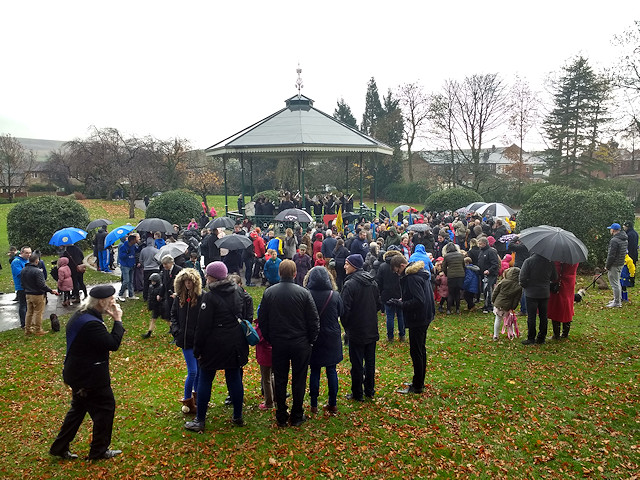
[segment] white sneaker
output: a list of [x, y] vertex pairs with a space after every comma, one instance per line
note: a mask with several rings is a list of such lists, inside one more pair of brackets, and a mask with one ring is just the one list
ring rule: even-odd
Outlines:
[[611, 308], [616, 306], [617, 305], [613, 299], [612, 301], [611, 301], [607, 304], [606, 305], [607, 308]]
[[129, 298], [129, 300], [137, 300], [140, 298], [137, 296], [132, 296], [127, 298]]
[[125, 297], [119, 296], [118, 295], [117, 300], [121, 302], [125, 302], [126, 301]]

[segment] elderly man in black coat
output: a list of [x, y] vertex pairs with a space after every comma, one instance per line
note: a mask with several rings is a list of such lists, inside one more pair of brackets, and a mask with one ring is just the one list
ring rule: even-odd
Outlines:
[[[296, 264], [291, 260], [283, 260], [279, 267], [280, 283], [273, 285], [265, 290], [260, 307], [258, 319], [264, 339], [272, 345], [272, 365], [275, 383], [274, 393], [277, 406], [276, 415], [278, 426], [285, 427], [288, 422], [293, 426], [300, 426], [305, 420], [303, 405], [306, 388], [307, 373], [313, 345], [319, 333], [319, 316], [313, 297], [309, 291], [294, 283], [296, 272]], [[290, 415], [287, 410], [286, 393], [289, 371], [289, 365], [291, 365], [292, 393], [292, 406]]]
[[[521, 269], [519, 277], [519, 282], [525, 293], [528, 312], [528, 321], [527, 319], [528, 330], [527, 339], [522, 341], [523, 345], [540, 344], [545, 343], [548, 323], [547, 310], [550, 293], [550, 283], [558, 281], [558, 273], [552, 262], [538, 254], [532, 254], [529, 258], [525, 260]], [[536, 337], [536, 316], [539, 315], [539, 330]]]
[[[71, 318], [66, 328], [67, 350], [63, 372], [63, 380], [72, 388], [72, 402], [59, 433], [50, 449], [50, 454], [69, 460], [78, 459], [77, 455], [69, 452], [69, 444], [74, 438], [87, 412], [93, 420], [93, 432], [90, 451], [87, 459], [91, 460], [111, 458], [123, 452], [109, 449], [115, 411], [115, 403], [109, 371], [109, 352], [118, 350], [125, 330], [122, 324], [122, 311], [115, 300], [115, 287], [108, 285], [100, 285], [92, 288], [89, 298]], [[111, 316], [114, 322], [111, 332], [107, 330], [102, 317], [105, 313]]]

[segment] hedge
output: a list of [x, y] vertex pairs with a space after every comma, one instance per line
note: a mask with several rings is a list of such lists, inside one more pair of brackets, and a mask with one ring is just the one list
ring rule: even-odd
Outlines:
[[257, 192], [252, 198], [253, 201], [257, 201], [259, 197], [263, 196], [268, 200], [269, 200], [277, 206], [280, 202], [280, 195], [278, 190], [264, 190], [266, 191]]
[[149, 204], [146, 211], [146, 218], [161, 218], [173, 224], [183, 225], [187, 225], [191, 218], [199, 218], [202, 208], [200, 200], [193, 194], [187, 191], [181, 190], [172, 190], [153, 198]]
[[390, 183], [381, 193], [381, 197], [388, 200], [392, 200], [398, 202], [402, 202], [410, 204], [418, 204], [422, 205], [431, 193], [428, 187], [418, 181], [413, 183]]
[[523, 207], [517, 218], [517, 230], [521, 231], [529, 227], [545, 224], [560, 227], [573, 233], [585, 244], [589, 251], [587, 264], [592, 267], [597, 266], [603, 266], [606, 259], [610, 235], [606, 227], [615, 222], [622, 224], [625, 220], [634, 221], [634, 210], [630, 201], [621, 192], [596, 190], [580, 190], [557, 186], [547, 186], [534, 195]]
[[425, 210], [433, 212], [454, 211], [467, 205], [474, 202], [479, 202], [483, 201], [482, 195], [472, 190], [456, 187], [435, 192], [428, 197], [425, 201]]

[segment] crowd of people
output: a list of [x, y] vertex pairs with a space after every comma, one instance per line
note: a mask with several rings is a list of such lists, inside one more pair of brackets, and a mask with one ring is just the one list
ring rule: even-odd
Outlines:
[[[117, 249], [123, 279], [118, 295], [111, 285], [95, 287], [67, 324], [67, 357], [63, 374], [66, 383], [72, 387], [72, 406], [49, 453], [66, 459], [78, 458], [68, 450], [86, 411], [91, 415], [95, 426], [89, 458], [110, 458], [121, 452], [109, 449], [115, 403], [107, 370], [109, 351], [117, 350], [124, 332], [118, 303], [142, 290], [150, 313], [148, 330], [142, 337], [149, 338], [161, 316], [170, 323], [170, 332], [182, 352], [186, 371], [181, 410], [196, 416], [185, 424], [186, 429], [201, 432], [205, 429], [211, 387], [218, 370], [224, 370], [228, 390], [227, 402], [233, 406], [232, 424], [244, 427], [243, 404], [244, 404], [243, 368], [249, 362], [250, 348], [242, 328], [241, 319], [252, 321], [260, 339], [254, 350], [261, 375], [263, 400], [258, 407], [262, 410], [274, 410], [278, 427], [298, 426], [305, 422], [304, 398], [308, 388], [311, 414], [318, 414], [322, 368], [327, 380], [327, 402], [321, 409], [328, 415], [338, 414], [338, 365], [343, 359], [343, 343], [349, 347], [351, 389], [346, 398], [359, 402], [376, 396], [376, 346], [379, 340], [378, 313], [385, 312], [387, 342], [404, 342], [408, 331], [412, 378], [396, 390], [400, 394], [419, 394], [425, 390], [427, 329], [438, 311], [444, 315], [460, 314], [463, 300], [468, 310], [493, 314], [492, 340], [498, 341], [501, 329], [510, 338], [518, 336], [516, 309], [527, 316], [526, 345], [546, 343], [548, 318], [552, 320], [554, 340], [568, 337], [573, 313], [576, 265], [553, 262], [537, 254], [530, 254], [517, 235], [508, 235], [516, 218], [483, 219], [475, 213], [430, 215], [427, 211], [397, 222], [384, 213], [372, 222], [362, 222], [344, 230], [337, 225], [298, 226], [279, 232], [270, 227], [265, 233], [247, 220], [236, 224], [231, 235], [247, 237], [246, 248], [223, 250], [215, 242], [227, 234], [219, 229], [196, 229], [195, 223], [170, 235], [154, 232], [130, 234]], [[635, 232], [631, 224], [610, 226], [612, 239], [606, 267], [614, 291], [614, 300], [608, 306], [620, 306], [624, 299], [621, 285], [631, 285], [637, 260], [637, 236], [635, 237], [635, 260], [625, 259], [634, 253], [628, 240]], [[69, 301], [79, 301], [81, 269], [70, 268], [74, 249], [67, 249], [57, 262], [60, 291], [68, 293]], [[40, 281], [39, 257], [26, 247], [15, 257], [26, 273], [18, 275], [27, 286], [34, 283], [45, 290], [36, 292], [23, 287], [28, 297], [39, 295], [42, 298], [47, 285]], [[188, 247], [179, 254], [158, 258], [159, 247], [181, 239]], [[266, 287], [254, 320], [254, 303], [247, 290], [259, 282]], [[41, 331], [41, 321], [27, 317], [25, 333]], [[102, 316], [106, 313], [115, 319], [112, 331], [105, 330]], [[291, 378], [291, 408], [287, 404], [288, 381]]]

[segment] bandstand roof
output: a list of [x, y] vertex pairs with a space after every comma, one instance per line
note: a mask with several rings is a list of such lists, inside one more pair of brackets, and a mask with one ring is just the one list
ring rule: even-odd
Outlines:
[[313, 107], [313, 100], [303, 95], [298, 94], [286, 100], [284, 108], [258, 122], [215, 144], [205, 150], [207, 156], [232, 155], [241, 153], [258, 154], [313, 152], [334, 153], [376, 153], [393, 155], [393, 148], [368, 136]]

